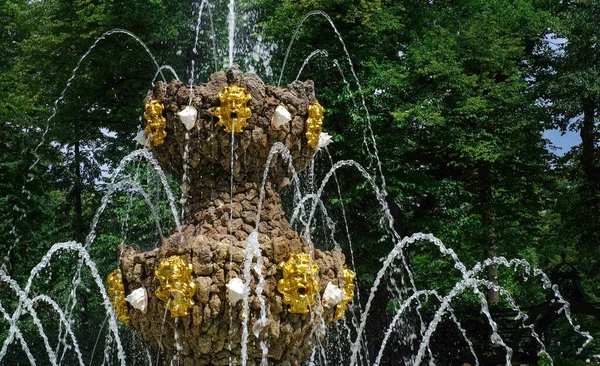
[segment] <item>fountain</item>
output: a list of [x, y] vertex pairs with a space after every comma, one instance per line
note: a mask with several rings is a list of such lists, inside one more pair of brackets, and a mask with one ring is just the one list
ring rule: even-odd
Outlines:
[[[321, 252], [306, 238], [298, 235], [286, 219], [278, 192], [295, 178], [294, 173], [304, 169], [317, 150], [322, 121], [322, 107], [316, 102], [313, 82], [295, 82], [288, 88], [266, 87], [256, 75], [233, 68], [225, 72], [214, 73], [206, 84], [189, 87], [176, 80], [170, 83], [158, 82], [145, 100], [148, 142], [163, 170], [175, 177], [185, 177], [182, 182], [186, 205], [182, 230], [165, 239], [161, 247], [149, 252], [141, 253], [130, 247], [123, 247], [121, 267], [115, 275], [122, 276], [122, 281], [111, 281], [124, 295], [112, 297], [120, 319], [133, 327], [153, 349], [160, 349], [167, 360], [176, 356], [185, 364], [208, 365], [227, 365], [232, 358], [248, 357], [248, 365], [268, 359], [270, 364], [298, 364], [310, 355], [315, 345], [315, 336], [323, 336], [326, 325], [344, 316], [346, 303], [352, 299], [353, 291], [337, 299], [323, 295], [326, 288], [339, 291], [353, 288], [353, 273], [344, 266], [345, 259], [341, 251]], [[137, 289], [143, 289], [148, 299], [144, 310], [128, 307], [122, 298]], [[162, 322], [166, 310], [170, 315]], [[280, 149], [287, 153], [275, 155]], [[247, 327], [253, 328], [248, 336]]]
[[[286, 87], [264, 85], [260, 78], [233, 65], [234, 1], [229, 2], [229, 69], [214, 73], [205, 84], [195, 84], [193, 75], [188, 85], [177, 80], [156, 82], [144, 101], [145, 131], [138, 136], [145, 146], [124, 158], [114, 174], [115, 179], [133, 161], [146, 159], [156, 171], [164, 187], [177, 228], [154, 249], [146, 252], [130, 245], [121, 244], [118, 268], [103, 282], [88, 251], [94, 242], [99, 219], [115, 190], [124, 189], [141, 193], [147, 203], [151, 201], [137, 182], [112, 180], [84, 243], [56, 243], [33, 270], [24, 288], [0, 269], [0, 279], [17, 295], [17, 305], [11, 315], [2, 302], [0, 312], [9, 327], [0, 349], [0, 362], [6, 362], [7, 348], [14, 342], [18, 342], [30, 363], [66, 364], [65, 353], [75, 353], [73, 359], [82, 366], [85, 362], [70, 323], [83, 269], [90, 272], [106, 311], [108, 330], [98, 334], [106, 336], [103, 364], [109, 364], [116, 359], [122, 366], [133, 360], [148, 364], [220, 365], [284, 365], [317, 364], [380, 365], [386, 352], [404, 329], [414, 352], [402, 356], [404, 364], [435, 363], [430, 341], [445, 317], [458, 331], [472, 363], [480, 363], [471, 340], [453, 310], [452, 301], [465, 291], [472, 291], [479, 300], [481, 313], [491, 326], [490, 343], [503, 349], [507, 366], [517, 348], [501, 336], [481, 288], [498, 290], [515, 313], [525, 333], [531, 334], [541, 354], [548, 356], [542, 341], [508, 291], [484, 279], [486, 266], [497, 265], [523, 273], [554, 293], [553, 298], [586, 345], [592, 338], [572, 322], [568, 304], [546, 275], [524, 261], [493, 257], [468, 269], [452, 250], [432, 235], [419, 233], [403, 239], [394, 228], [394, 220], [387, 206], [385, 180], [378, 164], [381, 184], [357, 162], [346, 160], [335, 163], [313, 190], [303, 193], [297, 173], [309, 167], [316, 153], [328, 143], [322, 131], [323, 108], [318, 104], [313, 81], [296, 81]], [[311, 237], [316, 211], [321, 208], [325, 221], [329, 219], [321, 199], [328, 182], [337, 180], [336, 171], [342, 168], [356, 169], [373, 191], [382, 213], [382, 224], [394, 249], [384, 258], [370, 290], [361, 300], [355, 290], [352, 251], [348, 261], [338, 246], [330, 251], [321, 251]], [[417, 288], [405, 254], [410, 245], [430, 244], [451, 260], [461, 278], [447, 294]], [[33, 282], [50, 262], [64, 251], [77, 253], [70, 301], [65, 306], [33, 291]], [[394, 296], [390, 323], [380, 330], [381, 342], [370, 355], [365, 334], [368, 322], [377, 315], [369, 313], [384, 282]], [[45, 346], [48, 362], [35, 359], [17, 320], [29, 313]], [[36, 303], [48, 303], [60, 321], [59, 343], [54, 347], [36, 310]], [[126, 353], [120, 334], [133, 330], [147, 351], [142, 360]], [[182, 212], [175, 207], [164, 171], [180, 182]], [[289, 222], [282, 207], [280, 192], [287, 187], [293, 194], [293, 208]], [[425, 301], [436, 302], [428, 320], [418, 312]], [[120, 29], [107, 32], [93, 44], [83, 58], [106, 36], [122, 32], [142, 42], [132, 33]], [[374, 158], [378, 161], [376, 142], [367, 124], [365, 141], [374, 149]], [[325, 16], [336, 33], [346, 54], [346, 48], [331, 19], [317, 10], [305, 16]], [[362, 91], [348, 55], [349, 68]], [[63, 91], [48, 122], [55, 116]], [[66, 86], [75, 78], [81, 59]], [[305, 62], [318, 53], [328, 55], [320, 49], [312, 53]], [[364, 97], [361, 102], [368, 120]], [[413, 322], [405, 322], [410, 311]], [[155, 62], [158, 74], [164, 70]], [[402, 277], [403, 285], [393, 278]], [[159, 221], [152, 207], [153, 219]]]

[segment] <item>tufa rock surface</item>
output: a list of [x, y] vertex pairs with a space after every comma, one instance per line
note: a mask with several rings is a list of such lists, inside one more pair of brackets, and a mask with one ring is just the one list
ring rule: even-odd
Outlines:
[[[307, 314], [290, 314], [276, 287], [283, 274], [276, 266], [294, 253], [309, 253], [319, 268], [320, 296], [329, 282], [342, 287], [341, 279], [345, 259], [340, 251], [322, 252], [296, 233], [285, 217], [278, 191], [291, 179], [290, 162], [278, 154], [267, 164], [270, 149], [278, 142], [286, 145], [295, 171], [302, 171], [314, 156], [315, 150], [306, 144], [305, 123], [309, 103], [315, 100], [313, 82], [295, 82], [287, 88], [266, 87], [254, 73], [243, 76], [239, 70], [232, 69], [227, 72], [216, 72], [207, 83], [190, 88], [177, 81], [169, 83], [158, 82], [144, 102], [154, 99], [162, 102], [167, 123], [164, 143], [152, 149], [163, 170], [181, 182], [184, 174], [184, 154], [188, 156], [187, 180], [181, 185], [187, 199], [183, 233], [176, 232], [164, 240], [161, 247], [149, 252], [139, 252], [132, 247], [123, 247], [121, 266], [126, 295], [143, 286], [148, 292], [148, 306], [146, 314], [132, 307], [128, 308], [132, 326], [150, 347], [153, 355], [160, 350], [162, 363], [169, 364], [175, 355], [181, 365], [217, 365], [241, 365], [242, 316], [242, 299], [231, 306], [226, 285], [233, 278], [243, 278], [246, 238], [257, 230], [263, 261], [262, 273], [266, 284], [262, 294], [269, 322], [256, 338], [251, 328], [260, 316], [260, 303], [255, 291], [259, 276], [252, 270], [249, 303], [249, 322], [248, 365], [260, 365], [262, 353], [259, 341], [264, 341], [268, 348], [268, 359], [270, 365], [298, 365], [309, 356], [327, 324], [333, 321], [335, 310], [320, 306], [320, 297], [315, 308]], [[162, 259], [182, 254], [193, 267], [193, 280], [196, 284], [195, 303], [188, 316], [173, 319], [165, 309], [166, 304], [154, 294], [160, 284], [154, 274]], [[248, 104], [252, 111], [247, 127], [240, 133], [231, 134], [224, 131], [213, 111], [221, 104], [217, 96], [227, 85], [243, 86], [252, 97]], [[176, 114], [190, 104], [198, 110], [195, 123], [189, 133]], [[271, 119], [276, 108], [281, 105], [291, 113], [291, 121], [279, 127], [271, 126]], [[268, 171], [262, 196], [263, 175], [268, 165]], [[260, 204], [260, 221], [257, 225]]]
[[[265, 85], [255, 74], [247, 73], [244, 78], [240, 70], [234, 68], [227, 71], [214, 73], [206, 84], [190, 87], [178, 81], [173, 81], [169, 84], [159, 81], [144, 102], [148, 103], [152, 99], [163, 103], [167, 125], [165, 130], [167, 134], [164, 143], [152, 148], [163, 170], [179, 180], [184, 176], [184, 155], [187, 145], [189, 166], [187, 174], [189, 183], [181, 187], [187, 196], [187, 212], [192, 214], [208, 206], [218, 192], [229, 192], [232, 174], [234, 185], [262, 182], [269, 154], [274, 144], [280, 141], [289, 151], [291, 163], [296, 171], [304, 170], [316, 152], [308, 145], [305, 135], [305, 123], [308, 112], [308, 105], [315, 100], [313, 81], [296, 81], [287, 88], [279, 88]], [[225, 132], [213, 112], [221, 103], [216, 95], [230, 85], [243, 86], [252, 97], [248, 104], [253, 114], [247, 121], [247, 127], [240, 133], [233, 133], [233, 165], [232, 160], [232, 134]], [[267, 180], [278, 189], [285, 185], [292, 176], [289, 168], [290, 160], [277, 153], [269, 163]], [[189, 104], [198, 110], [195, 127], [188, 132], [176, 113], [184, 110]], [[292, 120], [278, 128], [270, 125], [277, 106], [283, 106], [290, 112]]]

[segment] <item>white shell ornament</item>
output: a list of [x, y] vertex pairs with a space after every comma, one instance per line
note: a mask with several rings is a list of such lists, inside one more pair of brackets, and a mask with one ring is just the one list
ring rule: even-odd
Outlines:
[[243, 281], [239, 278], [232, 278], [226, 286], [228, 288], [229, 300], [232, 305], [234, 305], [240, 300], [244, 297], [244, 286]]
[[279, 105], [275, 110], [271, 123], [273, 128], [277, 130], [278, 129], [282, 126], [288, 123], [291, 119], [291, 115], [289, 111], [283, 106]]
[[181, 111], [177, 113], [181, 121], [184, 125], [188, 131], [192, 129], [194, 127], [197, 114], [197, 111], [195, 107], [189, 105]]
[[317, 146], [317, 151], [327, 146], [331, 143], [333, 142], [331, 135], [328, 134], [324, 132], [322, 132], [319, 136], [319, 138]]
[[329, 282], [324, 292], [322, 302], [325, 307], [329, 308], [337, 305], [343, 300], [344, 296], [344, 292], [337, 286]]
[[147, 135], [145, 131], [144, 130], [140, 130], [134, 138], [133, 140], [134, 140], [139, 144], [143, 146], [145, 146], [147, 143]]
[[147, 306], [147, 293], [144, 287], [140, 287], [129, 294], [125, 299], [125, 300], [131, 304], [131, 306], [145, 313]]

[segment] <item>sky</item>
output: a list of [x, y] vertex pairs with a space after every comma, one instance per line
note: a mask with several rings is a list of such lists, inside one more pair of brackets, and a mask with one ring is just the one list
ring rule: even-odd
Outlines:
[[555, 153], [560, 156], [562, 156], [567, 153], [572, 146], [576, 145], [581, 143], [581, 139], [578, 133], [572, 131], [568, 131], [562, 136], [560, 130], [553, 129], [555, 130], [546, 130], [543, 134], [544, 138], [550, 140], [551, 144], [556, 148]]
[[[582, 143], [578, 132], [568, 131], [563, 135], [560, 130], [553, 129], [555, 130], [546, 130], [543, 134], [544, 138], [550, 140], [552, 145], [556, 148], [555, 153], [560, 156], [562, 156], [568, 152], [572, 146]], [[551, 33], [546, 35], [545, 38], [548, 43], [549, 47], [557, 53], [562, 53], [564, 47], [568, 41], [566, 38], [557, 38], [555, 34]]]

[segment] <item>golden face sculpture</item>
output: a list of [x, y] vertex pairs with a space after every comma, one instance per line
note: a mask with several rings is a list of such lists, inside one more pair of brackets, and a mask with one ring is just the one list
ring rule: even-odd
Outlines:
[[152, 100], [145, 105], [144, 119], [146, 120], [147, 124], [144, 130], [148, 134], [150, 143], [154, 146], [162, 145], [167, 134], [165, 131], [166, 123], [166, 118], [162, 116], [164, 107], [162, 103], [157, 100]]
[[322, 125], [324, 117], [323, 113], [324, 109], [316, 100], [309, 104], [308, 109], [308, 117], [306, 121], [306, 131], [305, 135], [308, 141], [308, 145], [313, 148], [317, 147], [319, 141], [319, 137], [322, 131]]
[[115, 308], [115, 312], [119, 320], [125, 324], [130, 324], [130, 320], [128, 312], [127, 304], [125, 298], [125, 292], [122, 277], [121, 269], [117, 269], [107, 276], [107, 280], [108, 286], [107, 291], [109, 299]]
[[309, 308], [316, 304], [316, 298], [320, 290], [319, 277], [318, 275], [319, 267], [313, 263], [309, 255], [304, 253], [300, 253], [291, 255], [288, 261], [281, 262], [277, 268], [283, 271], [283, 277], [278, 283], [277, 289], [283, 296], [283, 303], [291, 306], [288, 310], [291, 313], [305, 313], [309, 312]]
[[155, 292], [156, 296], [168, 304], [167, 308], [171, 313], [171, 317], [181, 317], [189, 315], [189, 310], [194, 304], [193, 296], [196, 290], [196, 285], [193, 281], [191, 275], [193, 271], [193, 266], [188, 263], [185, 256], [172, 256], [162, 260], [159, 267], [155, 272], [155, 276], [160, 281], [160, 286]]
[[220, 101], [220, 106], [216, 108], [214, 113], [219, 119], [218, 124], [225, 127], [225, 131], [229, 133], [233, 131], [236, 133], [240, 133], [247, 125], [247, 119], [251, 117], [252, 114], [250, 108], [247, 107], [247, 102], [252, 98], [250, 94], [246, 93], [246, 89], [238, 86], [229, 86], [217, 95]]
[[344, 282], [343, 283], [342, 289], [344, 293], [344, 297], [342, 301], [337, 305], [335, 314], [334, 321], [341, 319], [345, 314], [347, 307], [348, 303], [352, 301], [354, 296], [354, 289], [355, 287], [354, 282], [356, 275], [353, 271], [349, 269], [344, 264], [343, 269], [342, 277], [340, 282]]

